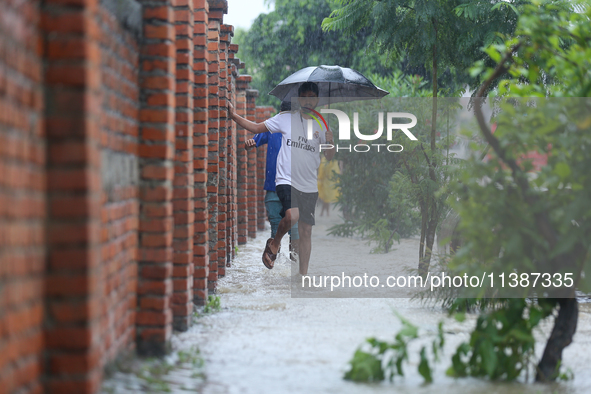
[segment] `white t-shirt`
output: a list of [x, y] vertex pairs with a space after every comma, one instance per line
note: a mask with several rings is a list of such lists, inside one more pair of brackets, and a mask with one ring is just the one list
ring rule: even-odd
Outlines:
[[299, 111], [293, 112], [282, 112], [265, 121], [266, 128], [272, 133], [282, 132], [282, 143], [277, 160], [276, 185], [291, 185], [301, 192], [310, 193], [318, 192], [317, 183], [317, 173], [320, 162], [320, 144], [326, 144], [325, 128], [318, 125], [315, 120], [311, 120], [313, 135], [312, 139], [307, 139], [308, 120], [302, 117]]

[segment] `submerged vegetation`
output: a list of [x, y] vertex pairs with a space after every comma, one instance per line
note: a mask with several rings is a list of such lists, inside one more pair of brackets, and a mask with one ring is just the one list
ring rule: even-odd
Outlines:
[[164, 358], [155, 358], [139, 359], [131, 355], [119, 359], [111, 366], [107, 370], [108, 379], [104, 382], [101, 393], [106, 394], [115, 394], [123, 392], [165, 393], [179, 392], [179, 390], [196, 392], [200, 391], [205, 380], [204, 360], [198, 347], [194, 346], [188, 349], [176, 351]]

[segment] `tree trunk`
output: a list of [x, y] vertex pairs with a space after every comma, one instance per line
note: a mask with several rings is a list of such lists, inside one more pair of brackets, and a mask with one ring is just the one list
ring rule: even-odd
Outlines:
[[[431, 136], [430, 140], [432, 157], [436, 156], [435, 155], [436, 145], [436, 134], [437, 112], [437, 93], [438, 87], [437, 72], [437, 57], [436, 44], [434, 44], [432, 50], [433, 54], [432, 67], [433, 91], [432, 117], [431, 124]], [[437, 30], [435, 27], [435, 32], [437, 35]], [[433, 158], [431, 161], [434, 164]]]
[[[423, 223], [421, 237], [421, 247], [419, 265], [418, 269], [419, 275], [425, 278], [429, 269], [432, 250], [438, 218], [435, 199], [433, 195], [429, 195], [425, 207], [427, 213], [425, 218], [423, 215]], [[432, 68], [433, 90], [433, 101], [432, 108], [431, 131], [430, 135], [431, 157], [429, 163], [429, 176], [433, 182], [438, 182], [435, 172], [436, 133], [437, 115], [437, 92], [438, 88], [437, 79], [437, 52], [436, 48], [437, 38], [437, 26], [435, 18], [433, 21], [435, 36], [435, 42], [432, 48]], [[426, 240], [427, 245], [423, 244]]]
[[419, 268], [420, 266], [421, 261], [423, 261], [425, 246], [425, 242], [427, 231], [427, 226], [428, 216], [423, 207], [421, 205], [421, 232], [419, 250]]
[[550, 337], [547, 343], [541, 360], [538, 365], [538, 370], [536, 376], [536, 381], [544, 382], [556, 380], [558, 374], [558, 369], [562, 360], [562, 353], [564, 348], [571, 344], [574, 333], [575, 333], [578, 319], [578, 304], [576, 298], [563, 298], [558, 300], [558, 302], [560, 308]]
[[426, 236], [426, 243], [423, 257], [419, 263], [419, 273], [422, 277], [426, 277], [430, 266], [430, 262], [432, 254], [437, 224], [438, 221], [435, 207], [434, 206], [431, 213], [431, 217], [427, 225]]

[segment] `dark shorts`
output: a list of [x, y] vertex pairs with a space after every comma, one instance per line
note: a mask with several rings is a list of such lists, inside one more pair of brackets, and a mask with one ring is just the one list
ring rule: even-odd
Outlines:
[[315, 224], [314, 216], [316, 204], [318, 197], [318, 192], [312, 193], [305, 193], [293, 188], [289, 185], [276, 185], [276, 192], [282, 204], [283, 208], [280, 213], [281, 217], [284, 217], [287, 210], [293, 208], [298, 208], [299, 212], [299, 219], [308, 224], [313, 225]]

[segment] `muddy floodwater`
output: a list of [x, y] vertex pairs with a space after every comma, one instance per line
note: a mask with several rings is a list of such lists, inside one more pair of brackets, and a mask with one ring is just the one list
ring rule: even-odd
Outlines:
[[[407, 298], [291, 298], [292, 263], [287, 257], [287, 243], [282, 246], [282, 253], [273, 270], [266, 269], [261, 262], [261, 254], [268, 232], [259, 232], [256, 239], [241, 247], [226, 277], [219, 281], [218, 294], [221, 298], [222, 311], [203, 317], [187, 332], [175, 336], [173, 341], [176, 348], [198, 345], [205, 360], [206, 381], [200, 389], [205, 394], [248, 393], [438, 393], [591, 393], [591, 335], [591, 318], [589, 304], [582, 304], [577, 332], [573, 343], [564, 351], [564, 366], [574, 373], [574, 380], [548, 385], [516, 383], [508, 384], [475, 379], [454, 379], [444, 376], [453, 352], [459, 343], [467, 341], [476, 316], [469, 316], [464, 323], [458, 323], [436, 307], [429, 307]], [[343, 375], [354, 352], [365, 339], [371, 336], [390, 341], [401, 326], [394, 310], [419, 327], [420, 339], [410, 347], [411, 364], [405, 367], [406, 377], [378, 384], [361, 384], [343, 380]], [[389, 254], [369, 255], [370, 248], [363, 240], [328, 236], [325, 230], [337, 221], [333, 212], [330, 219], [320, 218], [313, 231], [313, 249], [309, 273], [321, 272], [323, 264], [331, 264], [340, 245], [366, 251], [369, 259], [390, 259], [403, 267], [416, 265], [418, 239], [403, 240]], [[426, 386], [416, 370], [420, 346], [432, 342], [441, 319], [446, 333], [445, 352], [441, 362], [435, 366], [434, 383]], [[540, 356], [552, 322], [547, 320], [536, 333], [538, 341], [536, 355]], [[346, 260], [347, 255], [337, 257]]]

